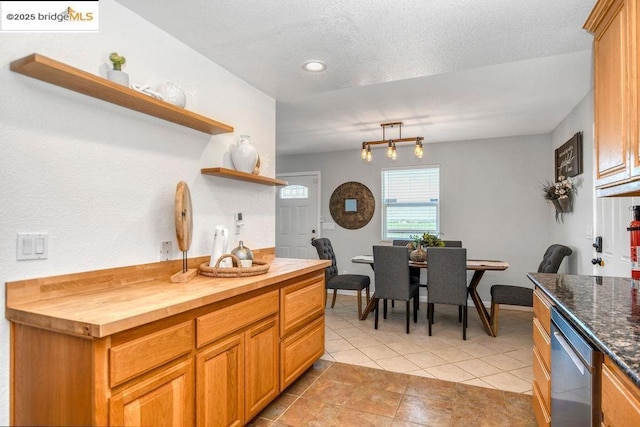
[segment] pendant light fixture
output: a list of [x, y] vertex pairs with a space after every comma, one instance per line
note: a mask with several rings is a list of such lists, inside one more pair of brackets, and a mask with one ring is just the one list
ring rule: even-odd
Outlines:
[[[424, 138], [420, 136], [408, 138], [402, 138], [402, 130], [403, 122], [391, 122], [389, 123], [382, 123], [381, 125], [383, 132], [383, 136], [382, 140], [374, 141], [366, 141], [362, 143], [361, 154], [361, 158], [371, 163], [372, 157], [371, 150], [371, 146], [385, 144], [387, 145], [387, 157], [392, 160], [396, 160], [397, 156], [396, 143], [411, 142], [415, 143], [414, 153], [417, 158], [422, 158], [424, 153], [423, 150], [423, 142]], [[386, 127], [395, 127], [398, 126], [398, 139], [386, 139]]]

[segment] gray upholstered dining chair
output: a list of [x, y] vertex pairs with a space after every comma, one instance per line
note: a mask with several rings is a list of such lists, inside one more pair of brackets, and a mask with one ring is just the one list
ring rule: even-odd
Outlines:
[[362, 318], [362, 289], [366, 291], [366, 305], [370, 300], [370, 277], [365, 275], [355, 274], [338, 274], [337, 264], [335, 254], [331, 242], [328, 238], [318, 238], [312, 240], [312, 245], [315, 247], [320, 259], [331, 261], [331, 265], [325, 268], [325, 287], [328, 289], [333, 289], [333, 294], [331, 308], [333, 308], [335, 304], [337, 292], [338, 289], [347, 290], [355, 290], [357, 293], [358, 319]]
[[462, 309], [462, 318], [458, 320], [462, 322], [463, 332], [463, 339], [466, 340], [467, 315], [467, 302], [468, 296], [466, 262], [466, 248], [446, 247], [431, 247], [427, 249], [427, 261], [428, 265], [427, 272], [427, 287], [428, 291], [427, 300], [428, 334], [432, 336], [432, 326], [434, 318], [434, 304], [445, 304], [456, 305]]
[[[420, 282], [420, 273], [421, 269], [417, 267], [410, 267], [410, 276], [412, 283], [416, 283], [419, 284]], [[413, 240], [397, 239], [392, 241], [392, 245], [395, 246], [399, 246], [406, 247], [407, 244], [413, 242]]]
[[[498, 322], [499, 304], [503, 304], [521, 306], [533, 306], [533, 289], [527, 287], [512, 285], [495, 284], [490, 287], [491, 297], [490, 322], [495, 337], [498, 332]], [[553, 244], [548, 247], [538, 268], [538, 273], [557, 273], [564, 258], [572, 254], [572, 250], [568, 247], [560, 244]]]
[[[413, 283], [410, 278], [409, 261], [409, 254], [406, 248], [398, 246], [373, 246], [374, 273], [375, 281], [375, 296], [379, 298], [375, 308], [375, 329], [378, 329], [379, 307], [379, 299], [385, 300], [389, 299], [393, 300], [406, 301], [406, 333], [409, 334], [410, 320], [410, 302], [413, 298], [414, 308], [414, 323], [417, 323], [418, 295], [419, 287], [417, 283]], [[386, 318], [386, 308], [383, 316]]]

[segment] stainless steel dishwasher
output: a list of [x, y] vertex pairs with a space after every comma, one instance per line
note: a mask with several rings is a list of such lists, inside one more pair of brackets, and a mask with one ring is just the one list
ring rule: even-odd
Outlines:
[[553, 306], [551, 312], [551, 416], [553, 427], [572, 426], [594, 426], [600, 424], [600, 379], [599, 371], [602, 361], [602, 354], [591, 345]]

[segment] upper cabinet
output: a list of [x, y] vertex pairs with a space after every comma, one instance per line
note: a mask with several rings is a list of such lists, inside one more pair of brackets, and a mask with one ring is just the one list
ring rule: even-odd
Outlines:
[[598, 0], [583, 27], [594, 35], [594, 75], [595, 145], [596, 189], [598, 197], [640, 195], [640, 152], [638, 136], [638, 96], [637, 67], [639, 50], [638, 35], [638, 8], [635, 0]]
[[12, 71], [68, 89], [124, 107], [212, 135], [234, 131], [233, 127], [209, 118], [138, 92], [125, 86], [117, 84], [103, 78], [73, 67], [36, 53], [14, 61], [9, 65]]

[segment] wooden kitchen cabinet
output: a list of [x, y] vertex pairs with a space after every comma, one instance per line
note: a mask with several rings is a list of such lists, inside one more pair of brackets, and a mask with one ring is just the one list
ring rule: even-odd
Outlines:
[[214, 341], [213, 346], [200, 351], [197, 356], [197, 426], [219, 426], [242, 425], [253, 417], [279, 394], [278, 374], [279, 370], [278, 350], [279, 346], [278, 320], [279, 306], [279, 290], [273, 290], [252, 298], [223, 306], [196, 319], [198, 333], [196, 341], [198, 349]]
[[536, 288], [534, 292], [533, 301], [533, 309], [534, 313], [533, 324], [533, 343], [534, 341], [532, 366], [534, 377], [532, 388], [533, 409], [537, 420], [538, 426], [549, 426], [551, 422], [551, 357], [550, 334], [550, 311], [552, 303], [542, 292], [540, 289]]
[[246, 421], [250, 420], [255, 416], [280, 393], [279, 384], [279, 357], [278, 353], [279, 345], [278, 322], [275, 316], [255, 326], [245, 332], [246, 348], [245, 370], [246, 376]]
[[326, 293], [323, 278], [317, 276], [282, 288], [280, 292], [280, 333], [281, 337], [280, 350], [280, 387], [281, 391], [290, 385], [324, 353], [324, 312]]
[[583, 27], [594, 35], [594, 87], [595, 132], [594, 136], [597, 196], [608, 196], [640, 194], [640, 154], [638, 132], [638, 94], [637, 69], [639, 46], [637, 39], [638, 25], [638, 8], [635, 0], [598, 0]]
[[[288, 385], [294, 381], [324, 353], [324, 263], [311, 260], [276, 260], [275, 272], [255, 284], [253, 278], [229, 279], [195, 278], [187, 284], [168, 283], [170, 273], [161, 281], [146, 280], [132, 287], [131, 278], [138, 269], [110, 270], [100, 274], [112, 281], [121, 276], [126, 287], [106, 286], [95, 274], [62, 276], [7, 284], [7, 312], [11, 322], [11, 425], [222, 426], [243, 426], [281, 393], [283, 375]], [[140, 310], [140, 324], [97, 336], [115, 326], [107, 323], [97, 325], [51, 317], [60, 309], [76, 317], [78, 310], [70, 311], [68, 307], [77, 304], [86, 308], [81, 314], [90, 318], [122, 316], [123, 325], [130, 325], [135, 319], [122, 307], [128, 303]], [[57, 296], [31, 301], [33, 289], [55, 292]], [[177, 306], [165, 301], [170, 294], [190, 308], [173, 314]], [[84, 279], [91, 286], [98, 285], [102, 289], [87, 293], [75, 290]], [[60, 295], [64, 283], [70, 283], [71, 294]], [[220, 293], [213, 302], [205, 303], [208, 293]], [[148, 312], [139, 308], [142, 301], [149, 306]], [[141, 295], [138, 302], [125, 292]], [[167, 309], [159, 310], [157, 304], [166, 304]], [[104, 302], [113, 298], [114, 307]], [[85, 335], [67, 331], [87, 331]], [[156, 320], [144, 322], [154, 315]], [[96, 312], [90, 309], [94, 301]], [[37, 307], [37, 312], [25, 307]]]
[[628, 377], [614, 363], [609, 357], [605, 357], [602, 365], [601, 378], [602, 395], [601, 397], [602, 419], [602, 425], [607, 426], [636, 426], [640, 425], [640, 391], [637, 386], [630, 381]]
[[278, 371], [278, 339], [277, 318], [274, 316], [251, 327], [247, 330], [206, 348], [196, 356], [197, 377], [197, 425], [210, 427], [219, 426], [242, 426], [252, 418], [279, 394]]
[[191, 360], [186, 360], [175, 365], [162, 370], [157, 374], [141, 382], [128, 387], [112, 396], [110, 400], [110, 425], [125, 426], [164, 426], [168, 427], [177, 426], [193, 426], [193, 372]]
[[196, 357], [196, 374], [198, 379], [196, 388], [197, 418], [199, 426], [243, 426], [245, 417], [244, 388], [244, 340], [242, 335], [238, 335], [214, 345], [199, 353]]

